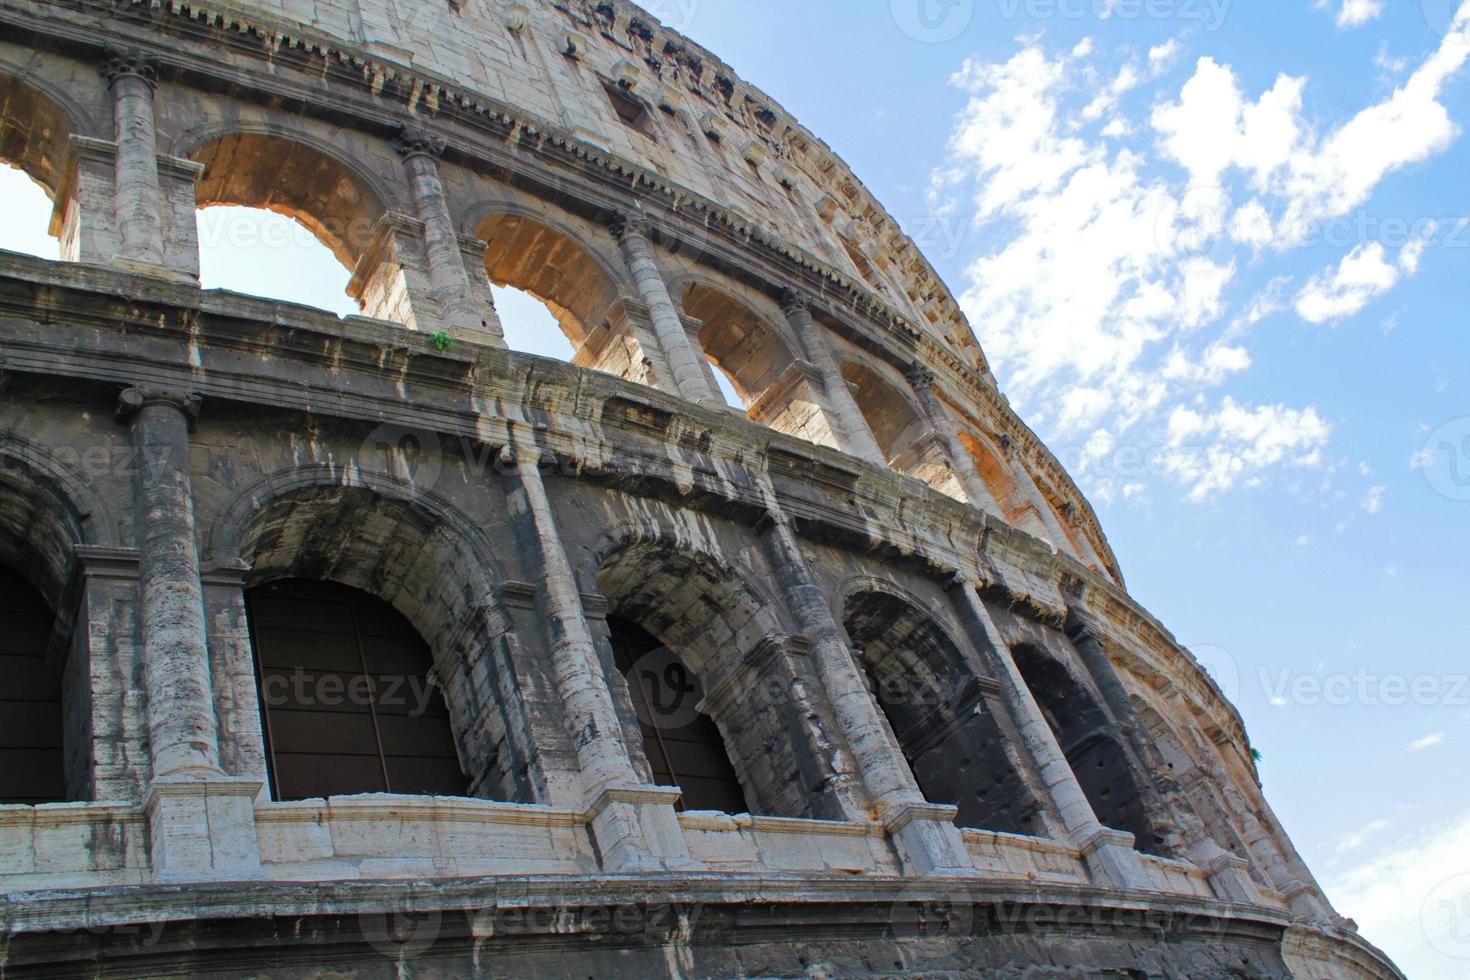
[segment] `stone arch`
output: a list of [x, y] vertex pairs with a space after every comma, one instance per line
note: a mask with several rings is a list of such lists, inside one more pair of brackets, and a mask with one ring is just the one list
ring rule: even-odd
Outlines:
[[[821, 797], [823, 765], [805, 728], [817, 709], [807, 702], [816, 684], [803, 670], [802, 642], [787, 632], [774, 605], [751, 584], [757, 577], [739, 569], [686, 534], [643, 526], [620, 529], [604, 536], [595, 552], [596, 586], [607, 602], [609, 615], [630, 622], [655, 637], [693, 673], [702, 696], [696, 709], [714, 721], [752, 813], [793, 817], [837, 817], [829, 801]], [[611, 671], [616, 697], [625, 715], [632, 711], [627, 679]]]
[[474, 796], [529, 803], [534, 795], [526, 780], [533, 752], [524, 720], [518, 717], [510, 619], [494, 597], [491, 571], [496, 564], [482, 535], [473, 523], [435, 496], [419, 494], [389, 478], [358, 474], [347, 480], [322, 468], [306, 468], [270, 477], [241, 493], [223, 513], [210, 534], [214, 562], [243, 561], [250, 569], [244, 582], [249, 588], [288, 578], [338, 583], [379, 598], [403, 615], [430, 647], [438, 686], [447, 704], [461, 764]]
[[44, 188], [54, 202], [62, 190], [71, 168], [71, 136], [88, 133], [89, 129], [84, 117], [65, 95], [33, 74], [16, 71], [8, 64], [0, 63], [0, 161], [20, 169]]
[[93, 726], [89, 712], [96, 700], [91, 690], [86, 603], [81, 595], [78, 550], [86, 545], [115, 544], [108, 524], [96, 521], [83, 483], [73, 478], [59, 462], [24, 441], [9, 436], [0, 452], [0, 581], [0, 629], [5, 635], [0, 681], [0, 774], [16, 776], [0, 780], [0, 797], [12, 802], [56, 802], [88, 796], [92, 781], [90, 743]]
[[1012, 652], [1018, 669], [1041, 709], [1097, 818], [1106, 826], [1133, 834], [1137, 850], [1166, 857], [1164, 837], [1153, 827], [1141, 774], [1134, 771], [1132, 759], [1115, 725], [1096, 696], [1062, 661], [1036, 645], [1024, 643], [1014, 646]]
[[516, 288], [537, 298], [551, 310], [569, 340], [580, 352], [609, 319], [624, 316], [621, 306], [626, 291], [617, 263], [572, 226], [548, 214], [517, 206], [498, 206], [475, 217], [474, 235], [488, 244], [485, 261], [489, 280], [497, 286]]
[[876, 441], [885, 458], [892, 464], [906, 471], [911, 467], [900, 465], [900, 461], [926, 431], [920, 412], [899, 386], [886, 379], [874, 368], [858, 361], [849, 361], [841, 366], [842, 377], [854, 388], [854, 398]]
[[1017, 834], [1032, 832], [1040, 808], [1006, 750], [1005, 737], [986, 694], [988, 686], [946, 628], [914, 596], [888, 582], [864, 577], [848, 584], [841, 606], [842, 622], [878, 704], [928, 801], [959, 806], [957, 825]]
[[769, 322], [746, 302], [705, 278], [691, 276], [686, 279], [680, 294], [683, 311], [689, 317], [701, 321], [699, 340], [705, 354], [718, 369], [724, 372], [747, 407], [751, 406], [775, 386], [796, 363], [793, 348]]
[[180, 153], [205, 168], [197, 183], [196, 206], [233, 205], [264, 209], [289, 217], [310, 231], [348, 270], [356, 270], [373, 247], [381, 221], [388, 213], [396, 195], [355, 161], [313, 136], [275, 126], [263, 127], [234, 127], [193, 132], [177, 140]]
[[65, 605], [64, 598], [74, 574], [78, 546], [118, 547], [115, 525], [103, 500], [88, 487], [85, 481], [52, 454], [19, 437], [7, 434], [0, 452], [0, 544], [0, 563], [11, 563], [36, 572], [33, 584], [58, 611]]

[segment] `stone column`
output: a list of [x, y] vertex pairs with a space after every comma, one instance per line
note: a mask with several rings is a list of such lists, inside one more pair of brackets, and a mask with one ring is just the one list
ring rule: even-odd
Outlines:
[[438, 160], [446, 148], [446, 142], [422, 130], [404, 128], [395, 143], [403, 160], [418, 218], [423, 225], [430, 280], [445, 329], [465, 331], [468, 339], [500, 338], [502, 333], [493, 305], [485, 308], [482, 297], [477, 295], [467, 270], [460, 240], [449, 211], [438, 167]]
[[216, 724], [213, 708], [199, 561], [195, 543], [192, 491], [189, 470], [189, 423], [198, 410], [198, 396], [131, 387], [121, 395], [119, 414], [130, 422], [135, 458], [135, 494], [139, 551], [139, 590], [150, 738], [155, 778], [191, 773], [220, 772]]
[[540, 562], [540, 609], [550, 639], [552, 670], [583, 779], [584, 805], [602, 856], [603, 868], [609, 871], [652, 871], [693, 866], [673, 805], [680, 798], [678, 790], [644, 785], [635, 772], [606, 676], [581, 601], [581, 594], [563, 545], [541, 472], [543, 453], [529, 433], [515, 425], [511, 443], [499, 454], [498, 465], [517, 476], [522, 499], [512, 499], [511, 507], [523, 520], [520, 528]]
[[980, 509], [1003, 517], [1003, 511], [977, 468], [969, 451], [960, 438], [948, 410], [938, 396], [936, 389], [936, 376], [932, 371], [920, 365], [914, 365], [907, 374], [907, 380], [917, 396], [930, 424], [943, 441], [952, 465], [971, 504]]
[[1019, 670], [1009, 647], [979, 596], [976, 582], [958, 575], [949, 585], [963, 614], [969, 619], [982, 652], [990, 657], [1022, 739], [1035, 762], [1073, 846], [1080, 849], [1091, 874], [1102, 882], [1123, 888], [1146, 888], [1146, 877], [1130, 834], [1104, 827], [1097, 818], [1048, 722]]
[[135, 387], [122, 392], [118, 415], [130, 425], [135, 456], [134, 503], [138, 542], [138, 592], [149, 744], [153, 771], [144, 802], [150, 824], [150, 855], [156, 881], [200, 880], [226, 874], [242, 878], [259, 875], [260, 862], [252, 806], [262, 787], [259, 779], [227, 777], [221, 770], [199, 559], [196, 546], [189, 458], [189, 423], [198, 411], [198, 397], [190, 394]]
[[885, 467], [888, 463], [862, 414], [821, 330], [810, 313], [809, 297], [790, 289], [783, 297], [782, 306], [790, 325], [805, 349], [808, 361], [817, 369], [830, 407], [841, 430], [842, 448], [849, 453]]
[[624, 260], [634, 280], [640, 296], [649, 309], [655, 334], [670, 369], [674, 394], [688, 401], [723, 405], [690, 341], [683, 321], [654, 260], [648, 238], [650, 227], [647, 220], [624, 213], [618, 215], [610, 226], [619, 243]]
[[[894, 841], [906, 870], [912, 874], [973, 874], [973, 867], [958, 829], [953, 823], [958, 807], [928, 803], [922, 794], [871, 693], [860, 668], [817, 583], [788, 518], [773, 511], [762, 535], [763, 546], [787, 605], [809, 641], [812, 660], [854, 760], [859, 777]], [[846, 807], [861, 812], [861, 806], [851, 786], [838, 788]]]
[[115, 195], [120, 258], [148, 266], [161, 267], [165, 261], [156, 129], [153, 103], [156, 73], [154, 66], [136, 50], [113, 52], [101, 70], [111, 87], [117, 149], [115, 167]]

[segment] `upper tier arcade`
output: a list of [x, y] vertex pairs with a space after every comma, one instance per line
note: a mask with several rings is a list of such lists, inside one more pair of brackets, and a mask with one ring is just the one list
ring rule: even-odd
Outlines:
[[[1094, 512], [1058, 461], [1008, 407], [955, 300], [917, 248], [833, 151], [718, 59], [630, 3], [583, 0], [551, 4], [479, 0], [232, 0], [203, 4], [89, 0], [64, 7], [0, 0], [13, 39], [0, 49], [0, 99], [34, 127], [7, 126], [0, 157], [28, 170], [58, 201], [53, 229], [71, 260], [155, 264], [188, 279], [199, 270], [192, 211], [212, 203], [266, 207], [292, 216], [314, 232], [354, 274], [350, 290], [366, 315], [429, 331], [446, 327], [497, 343], [499, 330], [487, 282], [521, 288], [549, 304], [577, 352], [575, 361], [697, 401], [716, 399], [714, 369], [725, 373], [755, 421], [905, 472], [1038, 538], [1121, 585], [1122, 576]], [[153, 172], [118, 157], [112, 107], [78, 98], [71, 58], [80, 43], [154, 91], [158, 160]], [[161, 200], [161, 248], [139, 246], [151, 233], [134, 218], [149, 194]], [[128, 171], [113, 191], [97, 177], [120, 166]], [[70, 21], [64, 46], [48, 36], [61, 20]]]

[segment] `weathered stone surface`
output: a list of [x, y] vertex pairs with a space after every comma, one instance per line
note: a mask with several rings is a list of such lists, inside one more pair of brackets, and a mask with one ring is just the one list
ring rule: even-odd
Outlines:
[[[1330, 907], [1261, 794], [1241, 719], [1190, 655], [1130, 597], [1091, 510], [1052, 456], [1006, 407], [957, 308], [915, 248], [824, 145], [713, 57], [625, 2], [233, 1], [214, 11], [167, 5], [0, 0], [0, 153], [53, 191], [66, 262], [0, 256], [0, 562], [27, 578], [57, 615], [45, 662], [57, 672], [67, 801], [0, 807], [0, 974], [10, 975], [425, 976], [1398, 976]], [[327, 580], [375, 596], [422, 637], [467, 797], [371, 794], [280, 800], [250, 590], [287, 579]], [[200, 288], [192, 208], [214, 204], [268, 207], [306, 224], [349, 269], [364, 316], [351, 318]], [[677, 809], [696, 790], [654, 784], [671, 756], [640, 669], [619, 669], [622, 622], [655, 636], [699, 700], [689, 705], [753, 813]], [[548, 302], [578, 353], [570, 366], [506, 351], [488, 287], [512, 284]], [[715, 401], [716, 368], [747, 402], [747, 418]]]

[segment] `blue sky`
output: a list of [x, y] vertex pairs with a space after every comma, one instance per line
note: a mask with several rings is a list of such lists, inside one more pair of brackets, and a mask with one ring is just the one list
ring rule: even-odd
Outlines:
[[[1470, 975], [1470, 660], [1466, 632], [1470, 526], [1470, 322], [1466, 317], [1470, 222], [1470, 0], [1421, 0], [655, 0], [648, 9], [705, 45], [778, 100], [837, 151], [922, 246], [966, 308], [1005, 392], [1071, 469], [1098, 509], [1134, 594], [1207, 663], [1241, 708], [1258, 749], [1268, 798], [1336, 903], [1415, 978]], [[322, 251], [255, 247], [256, 217], [217, 213], [205, 227], [205, 282], [349, 311], [343, 271]], [[0, 171], [0, 195], [14, 219], [0, 233], [2, 247], [44, 251], [45, 201], [33, 187]], [[500, 303], [514, 347], [553, 354], [559, 337], [535, 301], [503, 293]]]

